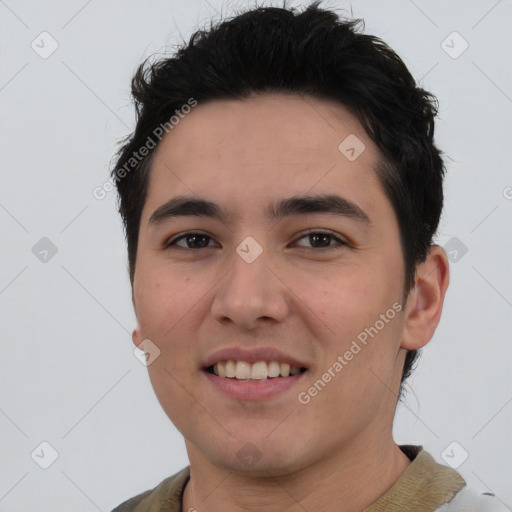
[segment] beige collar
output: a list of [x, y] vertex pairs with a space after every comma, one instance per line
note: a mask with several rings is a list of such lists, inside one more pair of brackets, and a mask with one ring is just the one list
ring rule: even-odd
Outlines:
[[412, 461], [408, 468], [389, 490], [363, 512], [382, 512], [391, 510], [395, 512], [416, 512], [435, 511], [443, 504], [449, 502], [458, 491], [467, 484], [458, 472], [451, 468], [437, 463], [430, 454], [423, 450], [422, 446], [403, 445], [399, 447]]

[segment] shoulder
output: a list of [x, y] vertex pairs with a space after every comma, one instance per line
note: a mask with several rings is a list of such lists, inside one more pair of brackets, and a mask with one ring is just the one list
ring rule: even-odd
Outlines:
[[438, 508], [436, 512], [507, 512], [508, 508], [494, 495], [489, 493], [478, 493], [466, 485], [457, 493], [451, 501]]
[[189, 465], [180, 471], [164, 480], [154, 488], [143, 492], [125, 501], [110, 512], [142, 512], [148, 510], [161, 510], [167, 512], [180, 512], [182, 495], [184, 489], [190, 477]]

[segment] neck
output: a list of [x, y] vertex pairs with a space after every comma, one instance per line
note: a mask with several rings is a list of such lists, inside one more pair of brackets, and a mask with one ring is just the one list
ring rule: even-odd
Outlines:
[[389, 434], [388, 439], [349, 445], [325, 458], [288, 475], [273, 477], [253, 477], [239, 474], [216, 466], [206, 459], [192, 445], [187, 445], [190, 462], [190, 479], [185, 489], [183, 500], [183, 511], [206, 509], [210, 512], [284, 512], [304, 512], [304, 510], [321, 510], [325, 512], [360, 512], [373, 503], [397, 481], [410, 464], [410, 460], [400, 449]]

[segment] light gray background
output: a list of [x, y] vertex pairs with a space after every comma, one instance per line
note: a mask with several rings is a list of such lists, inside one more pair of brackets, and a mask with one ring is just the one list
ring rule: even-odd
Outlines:
[[[154, 486], [189, 463], [181, 436], [162, 411], [152, 391], [146, 369], [134, 355], [130, 335], [134, 323], [123, 235], [112, 191], [102, 202], [94, 198], [91, 191], [105, 182], [116, 142], [134, 127], [134, 115], [129, 96], [129, 81], [140, 59], [179, 41], [177, 26], [187, 41], [193, 29], [221, 11], [232, 12], [226, 3], [213, 0], [138, 1], [100, 0], [53, 1], [0, 0], [0, 106], [2, 263], [0, 267], [1, 334], [0, 389], [0, 511], [106, 511], [135, 494]], [[394, 431], [398, 443], [422, 444], [439, 462], [457, 464], [468, 451], [468, 459], [457, 469], [476, 490], [494, 492], [512, 511], [512, 383], [512, 276], [510, 270], [512, 223], [511, 120], [512, 116], [511, 1], [356, 0], [326, 3], [365, 19], [367, 32], [381, 37], [399, 53], [417, 79], [440, 98], [440, 119], [436, 127], [436, 142], [447, 153], [446, 206], [437, 243], [468, 248], [451, 267], [452, 277], [442, 321], [411, 380], [405, 404], [400, 406]], [[58, 252], [44, 263], [31, 250], [42, 237], [50, 238]], [[31, 48], [32, 41], [47, 52], [52, 42], [38, 35], [45, 30], [58, 42], [58, 49], [45, 60]], [[51, 462], [51, 453], [44, 440], [60, 455], [47, 470], [37, 465]], [[455, 31], [470, 45], [457, 59], [464, 44]], [[229, 4], [242, 7], [249, 3], [240, 1]]]

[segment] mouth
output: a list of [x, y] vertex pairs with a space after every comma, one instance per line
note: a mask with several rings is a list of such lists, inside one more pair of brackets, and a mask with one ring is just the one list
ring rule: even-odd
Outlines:
[[224, 360], [203, 369], [208, 373], [218, 377], [235, 381], [258, 382], [263, 382], [276, 379], [289, 378], [307, 371], [306, 367], [291, 366], [290, 364], [276, 361], [259, 361], [252, 364], [245, 361]]
[[273, 361], [258, 361], [252, 364], [245, 361], [224, 360], [203, 368], [203, 374], [212, 389], [231, 400], [249, 402], [258, 402], [276, 399], [283, 394], [297, 388], [303, 380], [308, 369], [306, 367], [292, 366], [288, 363]]

